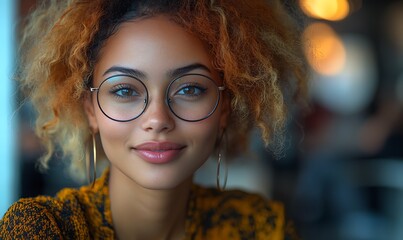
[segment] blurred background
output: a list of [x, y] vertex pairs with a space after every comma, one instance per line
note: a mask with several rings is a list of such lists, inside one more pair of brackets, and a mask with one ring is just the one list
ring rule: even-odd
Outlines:
[[[228, 172], [227, 188], [241, 188], [256, 192], [285, 203], [289, 218], [293, 219], [302, 238], [312, 240], [320, 239], [333, 240], [403, 240], [403, 0], [286, 0], [286, 5], [302, 22], [305, 53], [311, 69], [310, 93], [311, 111], [307, 114], [301, 114], [298, 109], [291, 109], [292, 113], [289, 119], [285, 150], [281, 157], [274, 157], [269, 150], [264, 148], [258, 139], [259, 133], [253, 132], [250, 152], [227, 164]], [[65, 170], [65, 164], [56, 157], [51, 163], [51, 170], [41, 174], [35, 166], [37, 158], [42, 154], [41, 146], [32, 129], [35, 114], [28, 103], [21, 104], [15, 84], [11, 79], [16, 65], [15, 51], [17, 47], [15, 31], [21, 18], [36, 4], [36, 0], [1, 0], [0, 5], [0, 76], [2, 83], [0, 90], [0, 145], [0, 215], [2, 216], [12, 202], [21, 197], [35, 196], [39, 194], [54, 195], [61, 187], [76, 187], [82, 184], [71, 179]], [[196, 175], [196, 181], [202, 184], [215, 186], [216, 160], [211, 158]]]

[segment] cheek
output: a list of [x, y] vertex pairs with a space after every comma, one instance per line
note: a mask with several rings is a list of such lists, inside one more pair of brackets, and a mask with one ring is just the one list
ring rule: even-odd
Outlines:
[[198, 150], [202, 156], [208, 157], [211, 154], [215, 147], [218, 139], [219, 138], [218, 133], [219, 135], [220, 124], [219, 119], [210, 118], [200, 122], [196, 123], [192, 123], [193, 126], [189, 128], [188, 136], [192, 137], [194, 141], [193, 143]]
[[124, 148], [126, 140], [130, 132], [128, 125], [120, 122], [113, 121], [107, 118], [101, 113], [97, 113], [97, 118], [99, 130], [100, 137], [103, 149], [107, 157], [111, 160], [110, 157], [114, 157], [118, 153], [120, 149]]

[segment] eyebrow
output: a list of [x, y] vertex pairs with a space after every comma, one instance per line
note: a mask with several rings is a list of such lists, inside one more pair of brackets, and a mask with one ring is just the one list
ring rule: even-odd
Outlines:
[[194, 63], [169, 71], [167, 75], [172, 79], [180, 76], [190, 72], [197, 69], [201, 69], [206, 71], [209, 73], [211, 73], [210, 69], [206, 66], [200, 63]]
[[[197, 69], [201, 69], [206, 71], [211, 74], [211, 70], [205, 65], [200, 63], [194, 63], [179, 68], [168, 71], [167, 76], [171, 79], [175, 78], [190, 72]], [[112, 66], [104, 72], [103, 76], [104, 76], [109, 73], [115, 72], [119, 72], [121, 73], [130, 75], [139, 79], [146, 79], [148, 75], [144, 72], [137, 69], [119, 66]]]
[[106, 70], [103, 75], [104, 76], [109, 73], [114, 72], [118, 72], [130, 75], [134, 77], [139, 79], [143, 79], [146, 78], [146, 74], [145, 73], [141, 71], [136, 69], [119, 66], [112, 66], [112, 67]]

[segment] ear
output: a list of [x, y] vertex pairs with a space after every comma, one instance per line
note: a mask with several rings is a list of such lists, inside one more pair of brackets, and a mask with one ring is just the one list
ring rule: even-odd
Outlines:
[[93, 133], [97, 133], [99, 129], [95, 113], [95, 105], [91, 94], [87, 92], [84, 96], [83, 99], [83, 105], [85, 113], [86, 114], [89, 125], [92, 132]]

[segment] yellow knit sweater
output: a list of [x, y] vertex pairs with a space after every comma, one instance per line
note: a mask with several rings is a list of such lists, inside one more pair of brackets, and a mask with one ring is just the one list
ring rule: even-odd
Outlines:
[[[116, 239], [111, 216], [108, 182], [110, 171], [106, 171], [96, 182], [94, 187], [86, 186], [79, 189], [64, 189], [58, 193], [56, 197], [41, 196], [34, 198], [21, 199], [10, 207], [0, 222], [0, 239]], [[296, 239], [293, 228], [285, 225], [283, 206], [279, 203], [267, 201], [258, 195], [250, 194], [240, 191], [227, 191], [221, 192], [215, 189], [193, 185], [188, 206], [186, 225], [186, 239], [207, 239], [211, 240], [218, 239], [271, 239], [275, 240], [286, 239]]]

